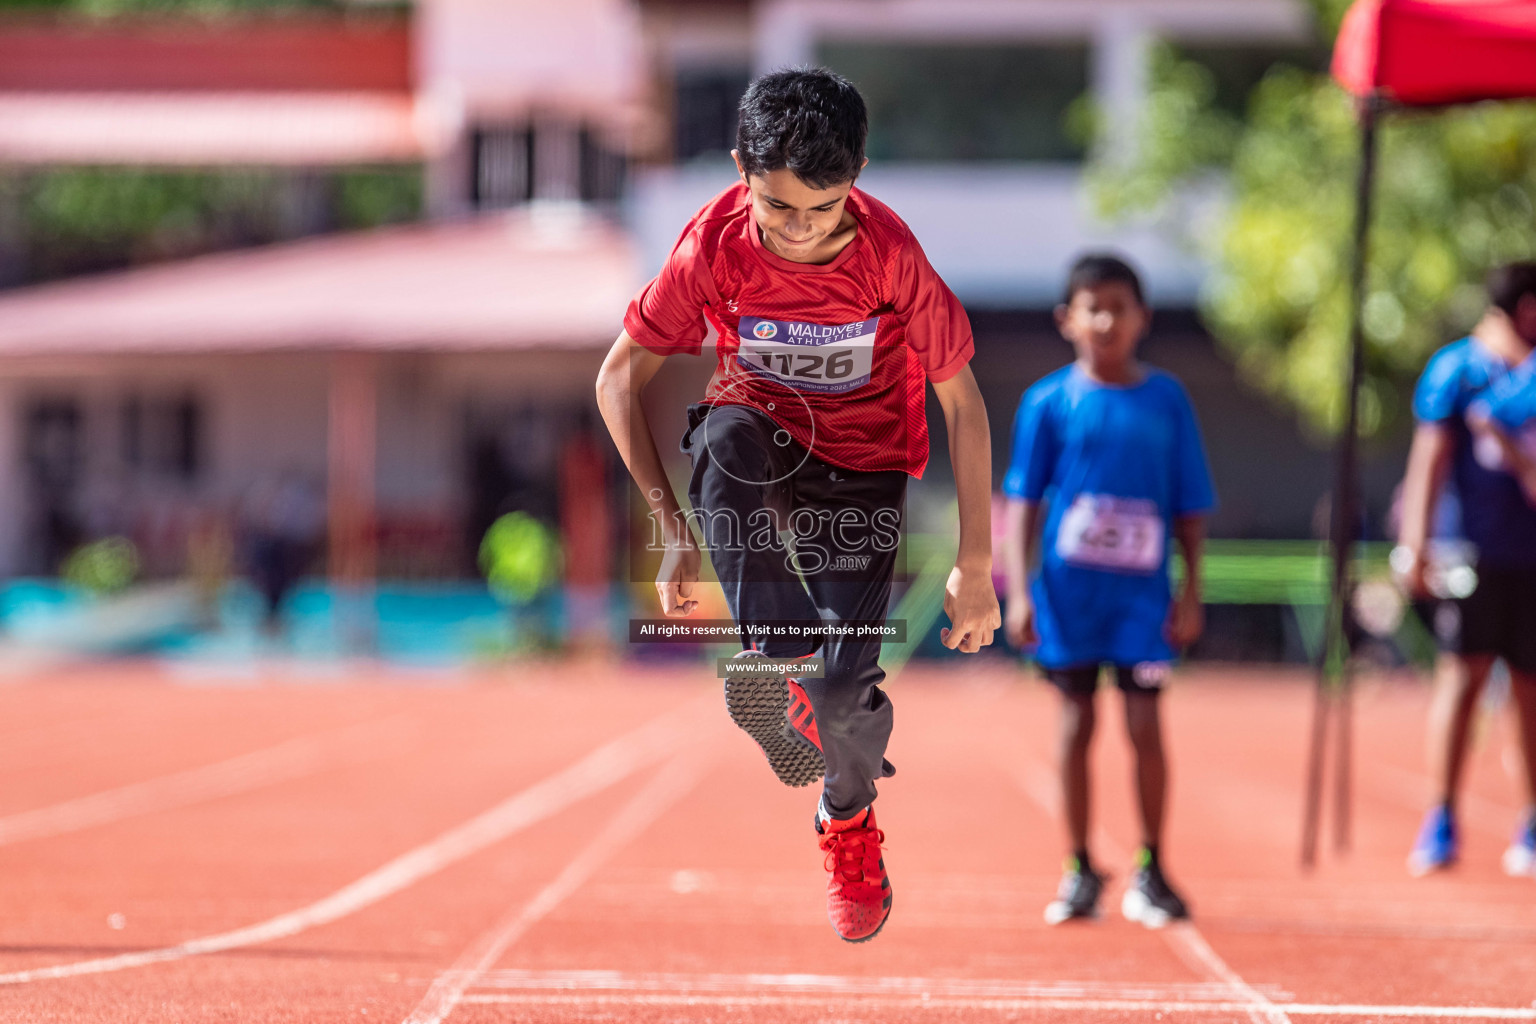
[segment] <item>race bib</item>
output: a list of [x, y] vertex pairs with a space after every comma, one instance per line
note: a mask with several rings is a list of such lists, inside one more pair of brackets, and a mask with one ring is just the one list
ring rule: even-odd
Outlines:
[[1104, 495], [1080, 494], [1062, 515], [1056, 539], [1056, 554], [1068, 564], [1094, 568], [1147, 573], [1158, 570], [1164, 560], [1165, 524], [1154, 503], [1143, 499], [1127, 499]]
[[850, 391], [868, 383], [871, 378], [874, 348], [879, 318], [835, 326], [788, 321], [779, 321], [747, 316], [741, 318], [738, 329], [740, 345], [736, 358], [739, 364], [750, 371], [801, 391], [839, 393]]
[[[1509, 473], [1512, 468], [1504, 456], [1504, 451], [1494, 438], [1474, 429], [1473, 433], [1472, 450], [1476, 462], [1485, 469], [1497, 472]], [[1529, 425], [1519, 430], [1511, 432], [1514, 444], [1527, 458], [1536, 459], [1536, 425]]]

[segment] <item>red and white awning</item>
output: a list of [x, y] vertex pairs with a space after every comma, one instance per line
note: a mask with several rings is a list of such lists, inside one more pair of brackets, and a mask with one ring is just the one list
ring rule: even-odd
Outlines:
[[92, 356], [114, 354], [222, 353], [305, 350], [445, 351], [607, 347], [618, 334], [626, 305], [641, 283], [638, 255], [628, 236], [610, 223], [575, 209], [526, 210], [453, 222], [398, 227], [326, 237], [69, 280], [0, 293], [0, 356]]
[[434, 153], [448, 136], [434, 125], [430, 109], [408, 93], [362, 92], [140, 93], [0, 92], [0, 163], [18, 164], [211, 166], [237, 164], [289, 166], [317, 166], [421, 161]]

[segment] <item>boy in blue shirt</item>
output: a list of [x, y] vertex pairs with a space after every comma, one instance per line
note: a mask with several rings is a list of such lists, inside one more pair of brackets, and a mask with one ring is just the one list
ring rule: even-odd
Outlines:
[[[1469, 336], [1437, 350], [1426, 365], [1413, 396], [1416, 427], [1403, 487], [1401, 526], [1393, 563], [1404, 589], [1414, 598], [1439, 597], [1430, 615], [1439, 648], [1427, 733], [1432, 790], [1430, 804], [1407, 863], [1411, 873], [1420, 876], [1455, 863], [1459, 850], [1456, 808], [1474, 712], [1495, 660], [1505, 660], [1522, 733], [1528, 790], [1536, 791], [1532, 762], [1536, 747], [1536, 499], [1522, 492], [1522, 467], [1530, 461], [1518, 442], [1536, 408], [1532, 350], [1536, 343], [1536, 262], [1500, 266], [1488, 276], [1489, 306]], [[1475, 588], [1455, 595], [1433, 584], [1445, 572], [1432, 556], [1431, 527], [1442, 490], [1451, 490], [1460, 502], [1462, 537], [1475, 551]], [[1531, 874], [1536, 868], [1536, 810], [1526, 809], [1504, 860], [1510, 874]]]
[[[1507, 657], [1525, 771], [1522, 779], [1526, 805], [1512, 840], [1503, 857], [1503, 867], [1510, 876], [1536, 877], [1536, 571], [1526, 571], [1517, 593], [1510, 593], [1502, 609], [1505, 621], [1516, 625], [1525, 641]], [[1473, 407], [1474, 431], [1493, 440], [1504, 462], [1521, 487], [1531, 521], [1527, 528], [1536, 534], [1536, 357], [1531, 357], [1492, 390], [1486, 407]], [[1536, 308], [1536, 294], [1531, 295], [1529, 304]], [[1529, 268], [1536, 278], [1536, 265]]]
[[[1124, 698], [1127, 728], [1135, 753], [1142, 840], [1137, 870], [1121, 904], [1125, 917], [1153, 928], [1189, 916], [1185, 904], [1165, 878], [1158, 855], [1167, 787], [1158, 698], [1176, 650], [1194, 641], [1204, 628], [1199, 586], [1205, 515], [1215, 506], [1213, 489], [1196, 417], [1181, 384], [1167, 373], [1137, 362], [1135, 352], [1151, 321], [1139, 278], [1129, 265], [1112, 255], [1091, 254], [1074, 264], [1055, 320], [1076, 351], [1076, 362], [1038, 381], [1024, 395], [1015, 420], [1012, 458], [1002, 487], [1009, 500], [1004, 558], [1008, 586], [1005, 631], [1016, 647], [1034, 646], [1035, 658], [1062, 697], [1060, 765], [1071, 856], [1056, 899], [1045, 910], [1049, 924], [1096, 915], [1105, 877], [1093, 868], [1088, 849], [1089, 787], [1087, 753], [1095, 725], [1094, 698], [1102, 665], [1109, 664]], [[1186, 581], [1176, 601], [1172, 596], [1168, 570], [1169, 535], [1182, 547]]]

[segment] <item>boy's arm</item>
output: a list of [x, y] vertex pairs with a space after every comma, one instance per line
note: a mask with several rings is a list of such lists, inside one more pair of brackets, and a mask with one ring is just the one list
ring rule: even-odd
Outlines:
[[688, 615], [697, 608], [697, 599], [689, 599], [700, 570], [700, 553], [667, 478], [640, 400], [640, 394], [666, 358], [650, 351], [634, 341], [626, 331], [622, 331], [601, 367], [595, 386], [599, 410], [619, 452], [661, 528], [666, 551], [656, 583], [664, 615], [671, 617]]
[[1171, 610], [1167, 629], [1168, 639], [1174, 648], [1183, 648], [1195, 642], [1203, 632], [1204, 618], [1202, 599], [1202, 568], [1205, 516], [1198, 514], [1177, 516], [1174, 521], [1174, 533], [1179, 543], [1185, 566], [1185, 575], [1181, 591]]
[[1398, 544], [1410, 554], [1409, 564], [1402, 574], [1402, 586], [1410, 596], [1423, 596], [1429, 592], [1425, 579], [1428, 540], [1435, 506], [1453, 457], [1453, 444], [1450, 432], [1440, 423], [1422, 422], [1415, 429], [1408, 459], [1402, 491]]
[[1007, 605], [1004, 624], [1006, 637], [1018, 649], [1033, 644], [1039, 640], [1034, 630], [1033, 609], [1028, 586], [1029, 573], [1037, 558], [1042, 507], [1041, 503], [1009, 497], [1006, 506], [1003, 552]]
[[1001, 615], [992, 581], [990, 432], [985, 407], [969, 366], [964, 366], [956, 375], [933, 385], [945, 416], [959, 509], [959, 546], [955, 565], [947, 584], [943, 608], [952, 624], [940, 633], [946, 647], [972, 653], [991, 643], [993, 631], [1001, 625]]

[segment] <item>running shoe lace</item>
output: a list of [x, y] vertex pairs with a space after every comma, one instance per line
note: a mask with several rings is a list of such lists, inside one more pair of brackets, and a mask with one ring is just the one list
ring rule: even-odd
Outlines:
[[881, 829], [856, 828], [825, 834], [820, 841], [820, 846], [826, 852], [825, 869], [836, 876], [844, 887], [866, 883], [873, 876], [878, 877], [881, 845], [886, 837]]

